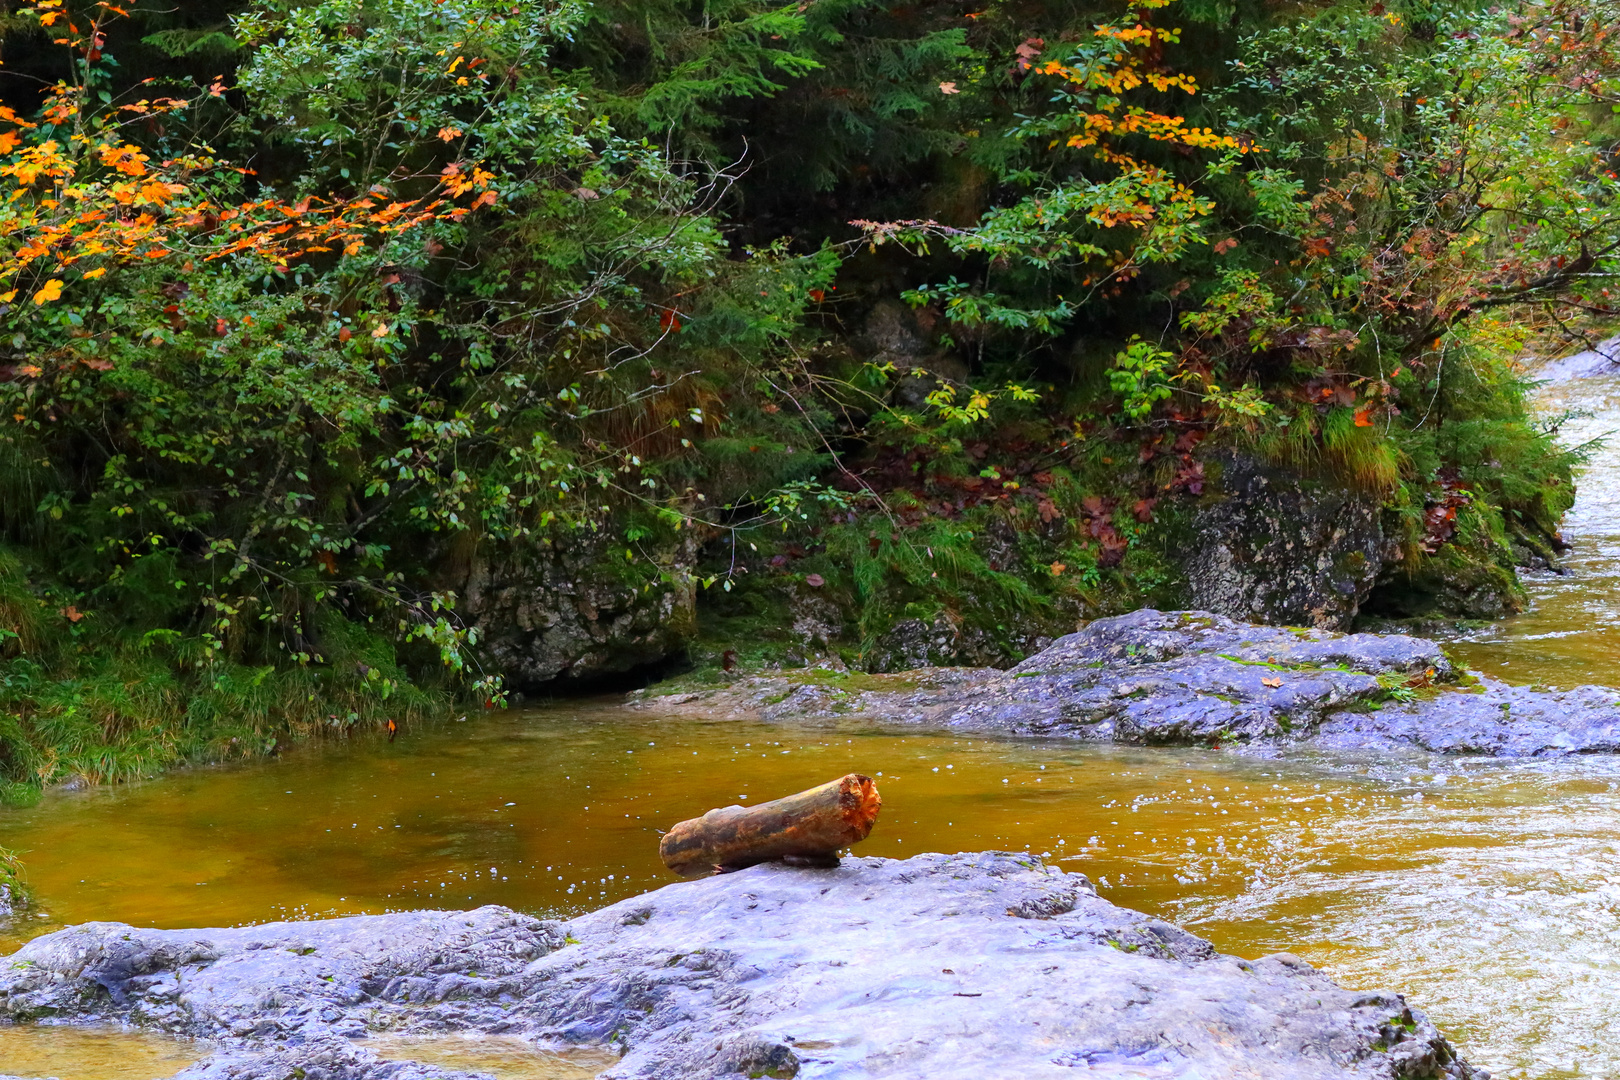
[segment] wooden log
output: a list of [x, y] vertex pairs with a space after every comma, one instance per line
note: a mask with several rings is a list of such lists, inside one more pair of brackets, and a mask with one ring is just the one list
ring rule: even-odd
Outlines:
[[670, 870], [687, 877], [737, 870], [766, 861], [781, 860], [802, 865], [837, 866], [837, 851], [869, 836], [882, 803], [872, 778], [853, 773], [788, 797], [750, 807], [736, 805], [709, 810], [704, 816], [680, 822], [663, 835], [659, 854]]

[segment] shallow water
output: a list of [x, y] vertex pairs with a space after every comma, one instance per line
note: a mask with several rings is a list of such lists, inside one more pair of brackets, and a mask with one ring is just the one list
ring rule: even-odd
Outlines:
[[600, 1051], [574, 1051], [561, 1055], [538, 1049], [521, 1038], [503, 1036], [384, 1036], [367, 1040], [366, 1045], [385, 1059], [406, 1060], [464, 1070], [489, 1073], [501, 1080], [590, 1080], [600, 1071], [618, 1060], [616, 1055]]
[[[1447, 642], [1454, 654], [1466, 664], [1510, 682], [1565, 688], [1585, 683], [1620, 685], [1616, 661], [1620, 654], [1620, 436], [1595, 446], [1578, 480], [1577, 501], [1563, 522], [1562, 535], [1573, 546], [1564, 559], [1566, 574], [1543, 572], [1522, 575], [1532, 605], [1525, 614], [1501, 620]], [[1559, 425], [1559, 437], [1566, 446], [1581, 446], [1620, 433], [1620, 374], [1571, 380], [1539, 389], [1538, 408], [1550, 420], [1573, 413]]]
[[[0, 812], [0, 845], [23, 849], [44, 916], [0, 927], [0, 952], [62, 924], [100, 918], [176, 928], [492, 902], [543, 915], [568, 916], [669, 882], [656, 856], [658, 829], [716, 805], [770, 799], [855, 769], [876, 775], [886, 804], [876, 830], [857, 853], [903, 856], [924, 851], [1028, 850], [1090, 875], [1109, 899], [1183, 923], [1240, 956], [1292, 950], [1352, 986], [1397, 988], [1430, 1013], [1473, 1061], [1513, 1080], [1595, 1080], [1620, 1076], [1620, 759], [1517, 763], [1407, 755], [1263, 758], [1216, 751], [1085, 747], [1073, 743], [881, 735], [850, 727], [793, 728], [637, 717], [607, 702], [575, 702], [405, 731], [395, 744], [366, 739], [238, 768], [194, 770], [154, 782], [50, 796], [33, 810]], [[1452, 643], [1467, 663], [1514, 682], [1620, 682], [1611, 660], [1620, 641], [1620, 444], [1595, 455], [1564, 534], [1575, 544], [1568, 576], [1532, 580], [1533, 611]], [[118, 1034], [0, 1028], [0, 1062], [11, 1071], [16, 1046], [53, 1047], [55, 1065], [23, 1073], [72, 1080], [145, 1080], [174, 1072], [194, 1048], [133, 1035], [131, 1046], [178, 1057], [116, 1073], [136, 1058], [108, 1052]], [[432, 1045], [388, 1045], [387, 1053], [496, 1072], [506, 1080], [560, 1080], [589, 1074], [591, 1062], [558, 1062], [518, 1044], [436, 1039]], [[1550, 387], [1549, 408], [1573, 402], [1594, 414], [1564, 424], [1571, 442], [1620, 427], [1620, 377]]]
[[208, 1053], [189, 1041], [162, 1037], [115, 1027], [0, 1026], [0, 1071], [27, 1077], [59, 1077], [63, 1080], [160, 1080], [171, 1076]]

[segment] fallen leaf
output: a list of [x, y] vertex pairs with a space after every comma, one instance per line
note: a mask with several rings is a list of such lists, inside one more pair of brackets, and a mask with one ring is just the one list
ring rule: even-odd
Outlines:
[[72, 605], [68, 605], [59, 612], [71, 622], [76, 623], [84, 618], [84, 614], [80, 612]]
[[1262, 677], [1261, 681], [1263, 685], [1274, 688], [1281, 687], [1282, 681], [1280, 677]]
[[947, 95], [951, 95], [959, 93], [956, 83], [953, 81], [939, 83], [939, 88], [942, 93]]
[[805, 579], [805, 583], [813, 587], [820, 587], [825, 584], [825, 579], [819, 574], [811, 573]]
[[1354, 418], [1355, 425], [1359, 427], [1369, 427], [1373, 426], [1373, 421], [1370, 414], [1370, 409], [1363, 409], [1356, 412]]
[[1059, 576], [1067, 569], [1066, 565], [1061, 562], [1054, 562], [1049, 567], [1050, 571], [1054, 577]]

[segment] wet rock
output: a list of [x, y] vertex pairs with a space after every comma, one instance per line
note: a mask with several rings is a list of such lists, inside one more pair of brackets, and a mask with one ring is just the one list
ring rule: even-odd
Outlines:
[[1276, 740], [1307, 734], [1337, 709], [1378, 704], [1407, 679], [1447, 679], [1455, 672], [1438, 644], [1401, 635], [1339, 634], [1326, 631], [1252, 625], [1204, 612], [1142, 611], [1096, 621], [1004, 672], [991, 669], [928, 669], [884, 677], [799, 683], [787, 675], [745, 681], [688, 696], [678, 704], [648, 695], [636, 701], [643, 708], [695, 711], [700, 708], [773, 720], [865, 715], [890, 723], [1019, 735], [1061, 735], [1091, 740], [1157, 744]]
[[1620, 752], [1620, 694], [1610, 689], [1586, 685], [1567, 691], [1545, 691], [1483, 679], [1474, 691], [1444, 693], [1425, 700], [1387, 706], [1373, 713], [1337, 715], [1321, 727], [1314, 742], [1325, 747], [1344, 749], [1374, 749], [1403, 744], [1439, 752], [1518, 757]]
[[1347, 630], [1394, 550], [1382, 531], [1380, 502], [1372, 496], [1264, 466], [1250, 458], [1229, 454], [1220, 459], [1220, 496], [1199, 512], [1192, 525], [1192, 546], [1184, 564], [1190, 601], [1195, 607], [1250, 622]]
[[1597, 686], [1555, 691], [1513, 686], [1459, 672], [1435, 642], [1403, 634], [1345, 633], [1247, 624], [1205, 612], [1142, 611], [1095, 621], [1007, 671], [981, 668], [932, 668], [886, 675], [821, 675], [813, 682], [785, 673], [674, 695], [638, 694], [631, 707], [655, 711], [801, 723], [818, 719], [866, 717], [883, 726], [919, 726], [934, 730], [1053, 736], [1141, 744], [1315, 743], [1334, 748], [1378, 748], [1403, 745], [1441, 752], [1520, 756], [1620, 751], [1620, 693]]
[[604, 555], [611, 538], [604, 532], [581, 527], [510, 544], [473, 546], [445, 558], [442, 583], [458, 595], [457, 616], [479, 630], [479, 649], [512, 686], [527, 687], [562, 679], [590, 678], [658, 663], [683, 650], [695, 630], [694, 546], [689, 542], [658, 554], [660, 565], [631, 565]]
[[190, 1080], [343, 1080], [426, 1080], [421, 1066], [374, 1060], [363, 1038], [368, 1031], [469, 1031], [525, 1036], [544, 1043], [611, 1045], [622, 1057], [600, 1075], [613, 1080], [739, 1080], [746, 1076], [950, 1080], [999, 1076], [1070, 1078], [1078, 1068], [1163, 1077], [1289, 1076], [1290, 1080], [1474, 1077], [1430, 1021], [1393, 991], [1347, 991], [1299, 960], [1281, 955], [1252, 962], [1221, 954], [1200, 937], [1098, 898], [1088, 881], [1026, 856], [980, 853], [907, 859], [853, 858], [834, 870], [802, 870], [773, 865], [666, 887], [559, 925], [488, 907], [471, 912], [424, 912], [234, 929], [165, 931], [92, 923], [35, 940], [0, 967], [0, 1018], [117, 1019], [217, 1040], [215, 1056], [180, 1075]]
[[1552, 383], [1560, 383], [1576, 379], [1620, 373], [1620, 336], [1600, 342], [1595, 348], [1541, 363], [1533, 372], [1533, 378]]

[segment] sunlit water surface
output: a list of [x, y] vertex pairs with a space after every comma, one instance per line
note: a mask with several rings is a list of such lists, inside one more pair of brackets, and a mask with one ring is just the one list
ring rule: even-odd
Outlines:
[[[1620, 1077], [1620, 761], [1610, 758], [1518, 763], [1412, 755], [1266, 759], [1227, 752], [1089, 747], [1058, 741], [1010, 741], [874, 734], [852, 725], [803, 728], [635, 717], [607, 702], [573, 702], [406, 731], [394, 744], [373, 740], [295, 752], [255, 766], [191, 771], [144, 784], [50, 795], [33, 810], [0, 812], [0, 844], [24, 850], [42, 911], [0, 931], [0, 950], [61, 925], [98, 918], [177, 928], [493, 902], [542, 915], [568, 916], [669, 882], [656, 856], [658, 829], [716, 805], [773, 798], [855, 769], [876, 775], [886, 804], [874, 835], [856, 851], [899, 857], [926, 851], [1028, 850], [1090, 875], [1109, 899], [1183, 923], [1240, 956], [1289, 949], [1324, 967], [1345, 985], [1396, 988], [1429, 1012], [1473, 1061], [1514, 1080]], [[1565, 533], [1576, 545], [1569, 576], [1533, 581], [1534, 610], [1457, 644], [1469, 663], [1510, 680], [1558, 685], [1617, 681], [1610, 662], [1620, 629], [1620, 449], [1596, 455]], [[142, 1036], [130, 1044], [178, 1063], [108, 1054], [107, 1034], [0, 1028], [0, 1070], [70, 1080], [134, 1080], [171, 1074], [199, 1051]], [[519, 1044], [437, 1042], [432, 1045], [383, 1044], [383, 1052], [496, 1071], [508, 1080], [563, 1080], [591, 1074], [593, 1062], [550, 1059]], [[1547, 391], [1551, 408], [1571, 401], [1595, 414], [1564, 425], [1572, 442], [1620, 426], [1620, 380], [1587, 380]]]

